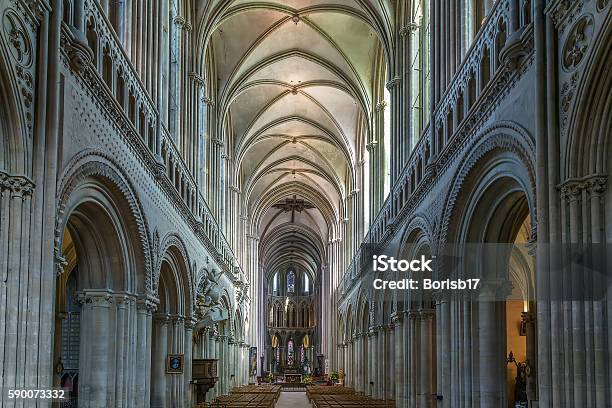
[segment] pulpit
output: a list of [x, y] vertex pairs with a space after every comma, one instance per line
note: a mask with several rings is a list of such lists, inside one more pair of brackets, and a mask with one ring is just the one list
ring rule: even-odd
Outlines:
[[192, 379], [191, 384], [194, 385], [196, 397], [196, 403], [201, 403], [205, 402], [205, 397], [208, 390], [218, 381], [217, 368], [218, 359], [192, 359]]

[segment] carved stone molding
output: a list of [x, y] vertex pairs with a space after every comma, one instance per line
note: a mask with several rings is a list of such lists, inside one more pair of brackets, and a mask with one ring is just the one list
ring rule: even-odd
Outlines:
[[562, 58], [563, 68], [568, 71], [576, 68], [584, 58], [586, 54], [593, 36], [594, 23], [592, 15], [586, 15], [582, 17], [575, 23], [570, 31], [563, 47]]
[[5, 37], [10, 45], [9, 50], [11, 55], [18, 64], [27, 68], [31, 66], [33, 61], [34, 55], [33, 45], [24, 21], [14, 9], [7, 9], [4, 14], [2, 20], [2, 29]]
[[112, 293], [103, 291], [99, 292], [91, 291], [93, 292], [86, 291], [84, 292], [80, 292], [77, 296], [77, 301], [82, 305], [90, 305], [93, 307], [110, 307], [114, 302], [114, 298]]
[[20, 198], [24, 198], [33, 194], [35, 188], [35, 184], [28, 178], [24, 176], [14, 176], [0, 170], [0, 191], [6, 191], [10, 192], [11, 197]]
[[71, 214], [65, 214], [66, 207], [73, 191], [90, 177], [104, 179], [109, 182], [105, 187], [117, 189], [125, 200], [126, 210], [133, 218], [141, 249], [136, 255], [145, 269], [145, 282], [146, 290], [151, 291], [152, 287], [152, 265], [147, 222], [144, 216], [144, 211], [131, 182], [118, 171], [120, 167], [109, 157], [101, 153], [93, 151], [84, 151], [73, 159], [66, 167], [63, 178], [59, 184], [59, 190], [58, 209], [55, 222], [55, 249], [57, 253], [62, 253], [60, 244], [66, 219]]
[[607, 175], [599, 174], [590, 175], [580, 179], [569, 179], [560, 184], [558, 187], [561, 197], [569, 202], [578, 201], [582, 199], [582, 194], [585, 190], [592, 196], [601, 196], [607, 191]]
[[401, 82], [401, 77], [397, 76], [387, 82], [386, 85], [387, 90], [391, 92], [394, 88], [399, 86]]
[[156, 311], [158, 306], [158, 302], [157, 301], [147, 297], [148, 298], [139, 298], [136, 302], [137, 310], [139, 311], [143, 311], [149, 314], [151, 314]]
[[546, 9], [546, 13], [550, 15], [554, 24], [560, 31], [564, 31], [566, 26], [572, 22], [577, 15], [581, 13], [584, 5], [584, 0], [557, 0], [550, 3], [550, 4]]
[[156, 324], [162, 326], [167, 325], [171, 322], [171, 318], [170, 315], [163, 313], [164, 314], [161, 313], [153, 315], [153, 319]]
[[91, 65], [94, 59], [93, 51], [91, 50], [83, 33], [79, 30], [72, 26], [68, 26], [67, 29], [62, 31], [62, 43], [69, 60], [70, 66], [74, 71], [76, 73], [82, 73], [87, 67]]
[[604, 10], [610, 3], [610, 1], [608, 0], [597, 0], [597, 8], [600, 12]]

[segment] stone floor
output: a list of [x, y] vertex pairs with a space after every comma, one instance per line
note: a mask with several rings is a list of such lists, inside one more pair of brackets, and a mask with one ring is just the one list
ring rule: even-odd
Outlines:
[[277, 408], [310, 408], [311, 404], [309, 402], [305, 392], [295, 391], [297, 392], [282, 392], [275, 406]]

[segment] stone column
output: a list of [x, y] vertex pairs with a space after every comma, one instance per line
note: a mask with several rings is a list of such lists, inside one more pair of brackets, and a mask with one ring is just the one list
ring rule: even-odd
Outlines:
[[346, 386], [353, 387], [354, 382], [353, 363], [354, 359], [353, 352], [353, 340], [349, 339], [347, 343], [346, 356], [348, 357], [344, 360], [347, 362], [346, 367]]
[[111, 328], [110, 311], [113, 301], [111, 294], [106, 291], [85, 291], [78, 296], [83, 304], [81, 310], [81, 321], [83, 325], [81, 329], [79, 363], [79, 403], [85, 406], [107, 406], [114, 395], [114, 389], [110, 389], [109, 378], [111, 374], [110, 344], [114, 341], [114, 332]]
[[157, 306], [154, 300], [147, 298], [141, 298], [136, 302], [137, 312], [137, 339], [136, 356], [135, 379], [136, 383], [135, 388], [135, 395], [133, 399], [137, 407], [147, 407], [151, 406], [151, 375], [139, 375], [142, 373], [152, 373], [152, 369], [151, 365], [152, 359], [152, 336], [153, 324], [152, 313], [156, 310]]
[[[376, 347], [376, 331], [370, 328], [368, 334], [368, 369], [367, 388], [367, 394], [375, 398], [376, 398], [376, 394], [375, 390], [377, 381], [375, 374], [376, 361], [377, 362], [375, 353]], [[370, 383], [374, 383], [371, 386]]]
[[226, 369], [225, 363], [224, 344], [224, 335], [219, 335], [215, 346], [216, 350], [216, 357], [218, 360], [218, 375], [219, 379], [217, 383], [217, 391], [216, 396], [223, 395], [224, 393]]
[[386, 357], [384, 353], [384, 347], [385, 335], [383, 326], [377, 326], [377, 332], [378, 334], [376, 342], [376, 360], [377, 364], [376, 371], [376, 394], [377, 398], [383, 398], [385, 388], [384, 385], [384, 378], [385, 374], [384, 369], [384, 365]]
[[[25, 378], [40, 379], [40, 367], [35, 364], [56, 363], [51, 361], [52, 352], [49, 341], [48, 357], [28, 358], [24, 361], [29, 349], [44, 353], [38, 346], [41, 333], [37, 334], [37, 326], [43, 322], [43, 316], [38, 314], [38, 305], [31, 312], [26, 306], [40, 303], [46, 306], [36, 293], [37, 301], [27, 302], [29, 290], [41, 284], [39, 279], [32, 274], [40, 275], [40, 271], [28, 265], [34, 262], [28, 252], [28, 242], [31, 238], [32, 195], [34, 191], [34, 184], [26, 177], [16, 176], [0, 171], [0, 271], [2, 275], [0, 290], [0, 341], [3, 345], [0, 349], [0, 364], [1, 374], [0, 385], [5, 389], [26, 387], [30, 380]], [[61, 267], [66, 263], [63, 259], [58, 259], [57, 270], [46, 271], [52, 281], [56, 279], [54, 273], [62, 273]], [[0, 397], [0, 405], [13, 403], [7, 397], [7, 392], [3, 391]], [[26, 360], [35, 367], [25, 367]], [[47, 375], [51, 376], [51, 369]]]
[[[171, 353], [181, 354], [185, 355], [185, 318], [181, 315], [176, 315], [171, 317], [172, 325], [171, 331], [172, 329], [169, 348]], [[172, 374], [167, 380], [170, 386], [170, 400], [174, 403], [178, 404], [178, 406], [183, 406], [186, 399], [186, 396], [184, 392], [184, 385], [185, 371], [181, 374]]]
[[396, 313], [392, 318], [392, 321], [395, 327], [394, 336], [394, 373], [396, 406], [401, 407], [406, 407], [406, 387], [407, 385], [406, 376], [404, 372], [404, 360], [405, 356], [404, 351], [405, 350], [404, 345], [405, 338], [404, 337], [404, 323], [403, 314]]
[[221, 394], [220, 390], [222, 378], [222, 366], [220, 356], [220, 345], [221, 341], [219, 335], [215, 333], [212, 337], [213, 348], [212, 351], [212, 358], [218, 359], [217, 365], [218, 373], [218, 380], [214, 387], [209, 391], [211, 394], [211, 400], [212, 400]]
[[433, 328], [435, 313], [432, 309], [424, 309], [420, 311], [420, 372], [419, 374], [421, 387], [419, 391], [419, 407], [432, 408], [436, 406], [434, 395], [434, 382], [433, 378], [434, 366], [434, 345], [435, 340], [433, 336]]
[[500, 282], [482, 282], [478, 301], [479, 349], [480, 399], [482, 408], [495, 408], [503, 405], [503, 400], [505, 385], [504, 364], [505, 350], [501, 351], [500, 346], [503, 341], [501, 327], [499, 323], [502, 317], [497, 308], [498, 300], [498, 296], [502, 295]]
[[131, 342], [129, 341], [130, 335], [136, 333], [130, 333], [129, 326], [126, 321], [129, 317], [130, 312], [128, 309], [132, 300], [131, 297], [124, 294], [115, 294], [112, 302], [116, 305], [115, 328], [114, 336], [115, 340], [113, 347], [115, 351], [115, 374], [113, 380], [114, 384], [115, 402], [116, 407], [125, 407], [127, 402], [127, 394], [131, 392], [129, 381], [129, 371], [133, 366], [129, 368], [129, 363], [132, 357], [129, 347]]
[[192, 407], [193, 394], [191, 382], [192, 378], [192, 361], [193, 357], [192, 353], [193, 349], [193, 331], [196, 321], [191, 318], [185, 319], [184, 330], [184, 377], [183, 375], [185, 397], [184, 402], [186, 407]]
[[168, 353], [168, 328], [170, 321], [170, 316], [166, 314], [158, 314], [154, 316], [154, 347], [152, 351], [151, 376], [151, 389], [152, 393], [151, 400], [151, 407], [156, 408], [166, 407], [168, 399], [168, 390], [166, 382], [166, 361]]
[[420, 356], [419, 355], [419, 333], [417, 330], [419, 321], [418, 320], [418, 312], [414, 311], [410, 311], [408, 314], [409, 332], [408, 338], [409, 362], [407, 380], [408, 378], [408, 384], [407, 388], [408, 392], [408, 399], [409, 407], [413, 408], [417, 407], [417, 386], [419, 375], [417, 372]]
[[355, 391], [363, 391], [362, 386], [362, 369], [363, 359], [362, 352], [361, 348], [362, 340], [361, 334], [358, 334], [355, 339]]

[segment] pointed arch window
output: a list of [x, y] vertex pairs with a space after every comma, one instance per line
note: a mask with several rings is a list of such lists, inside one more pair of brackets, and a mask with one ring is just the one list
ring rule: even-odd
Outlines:
[[276, 294], [278, 290], [278, 273], [279, 272], [275, 273], [275, 274], [273, 278], [272, 288], [273, 292], [274, 293]]
[[295, 291], [295, 274], [293, 270], [290, 270], [288, 274], [287, 275], [287, 292], [290, 293], [294, 293]]
[[305, 293], [309, 293], [309, 278], [307, 273], [304, 273], [304, 291]]

